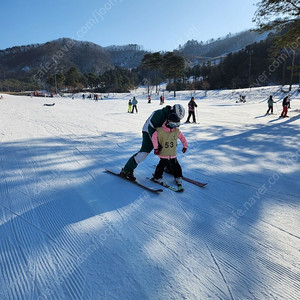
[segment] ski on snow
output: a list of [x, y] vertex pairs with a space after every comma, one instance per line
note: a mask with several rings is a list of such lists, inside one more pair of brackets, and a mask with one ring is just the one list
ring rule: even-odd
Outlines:
[[206, 183], [204, 183], [191, 179], [184, 176], [181, 178], [186, 181], [191, 183], [200, 187], [204, 187], [208, 184]]
[[175, 192], [183, 192], [184, 190], [185, 189], [181, 186], [176, 187], [168, 185], [167, 183], [161, 182], [157, 182], [155, 181], [151, 178], [147, 177], [147, 179], [151, 180], [153, 182], [162, 186], [171, 190]]
[[132, 181], [126, 178], [121, 175], [120, 174], [120, 173], [115, 172], [108, 169], [105, 169], [105, 171], [109, 173], [119, 177], [136, 185], [142, 188], [147, 190], [148, 191], [155, 193], [159, 193], [163, 191], [162, 189], [157, 189], [151, 188], [138, 182], [139, 181]]
[[[198, 186], [201, 187], [205, 187], [207, 184], [208, 183], [204, 183], [190, 178], [183, 176], [182, 179], [188, 182]], [[169, 172], [168, 172], [165, 170], [164, 172], [168, 174], [169, 174], [173, 175]], [[155, 165], [154, 167], [156, 167]]]

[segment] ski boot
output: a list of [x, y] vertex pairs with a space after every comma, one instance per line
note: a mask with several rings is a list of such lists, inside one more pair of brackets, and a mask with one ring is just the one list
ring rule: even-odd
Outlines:
[[163, 182], [163, 178], [162, 177], [158, 178], [155, 177], [153, 173], [153, 178], [152, 176], [151, 180], [157, 183], [162, 184]]
[[175, 181], [177, 185], [179, 190], [183, 190], [182, 182], [182, 178], [181, 177], [177, 177], [176, 179], [175, 177]]
[[122, 167], [121, 173], [120, 171], [120, 175], [130, 181], [136, 181], [136, 178], [134, 176], [132, 171], [125, 171]]

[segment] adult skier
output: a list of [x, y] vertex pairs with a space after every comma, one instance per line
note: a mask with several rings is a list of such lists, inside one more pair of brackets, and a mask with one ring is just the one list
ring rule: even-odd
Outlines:
[[136, 97], [133, 97], [132, 104], [132, 112], [133, 114], [135, 109], [136, 111], [137, 114], [138, 112], [137, 106], [138, 102], [138, 100], [137, 102]]
[[192, 97], [188, 104], [188, 117], [186, 121], [186, 123], [190, 123], [190, 118], [192, 115], [193, 119], [193, 123], [196, 123], [195, 111], [195, 107], [197, 107], [197, 104], [195, 102], [194, 97]]
[[180, 119], [184, 118], [185, 112], [183, 106], [179, 104], [175, 104], [173, 107], [167, 106], [161, 109], [154, 111], [149, 117], [146, 121], [142, 129], [142, 144], [140, 150], [132, 156], [129, 159], [125, 165], [122, 169], [120, 173], [122, 176], [130, 180], [135, 181], [134, 171], [138, 164], [142, 162], [148, 155], [153, 149], [153, 145], [151, 139], [153, 134], [157, 128], [161, 127], [171, 113], [175, 113]]
[[288, 94], [286, 97], [285, 96], [282, 103], [283, 109], [283, 110], [280, 117], [288, 117], [287, 115], [289, 104], [290, 106], [290, 99]]

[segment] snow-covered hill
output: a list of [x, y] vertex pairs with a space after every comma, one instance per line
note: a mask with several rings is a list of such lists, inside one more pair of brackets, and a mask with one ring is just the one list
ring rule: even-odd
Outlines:
[[[185, 182], [185, 191], [180, 194], [165, 190], [159, 195], [152, 194], [132, 184], [104, 172], [105, 167], [118, 170], [140, 146], [142, 125], [151, 112], [161, 108], [157, 96], [148, 104], [144, 88], [129, 94], [106, 95], [102, 101], [82, 100], [79, 94], [77, 98], [39, 98], [5, 96], [0, 105], [0, 299], [207, 299], [237, 300], [242, 299], [300, 299], [300, 184], [300, 94], [293, 91], [289, 118], [279, 119], [283, 95], [278, 86], [240, 91], [211, 91], [205, 96], [203, 91], [195, 91], [198, 125], [182, 124], [181, 129], [189, 143], [188, 152], [178, 155], [185, 176], [209, 183], [203, 189]], [[137, 179], [151, 185], [145, 178], [151, 175], [158, 158], [151, 154], [136, 170]], [[179, 91], [176, 101], [171, 94], [166, 94], [166, 104], [180, 103], [186, 107], [192, 93]], [[137, 95], [139, 114], [127, 114], [127, 101], [133, 95]], [[267, 109], [266, 99], [272, 93], [277, 102], [274, 108], [275, 115], [264, 116]], [[247, 103], [236, 103], [239, 93], [246, 95]], [[42, 104], [55, 102], [55, 106], [49, 107]], [[172, 184], [172, 177], [165, 177]]]

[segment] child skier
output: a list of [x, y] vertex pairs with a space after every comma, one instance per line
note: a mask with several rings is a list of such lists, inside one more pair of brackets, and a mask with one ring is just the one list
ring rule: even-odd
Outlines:
[[271, 94], [270, 97], [268, 99], [268, 111], [267, 109], [266, 115], [268, 115], [271, 110], [271, 114], [273, 114], [273, 103], [277, 103], [273, 100], [273, 96]]
[[131, 113], [132, 111], [132, 103], [131, 98], [128, 103], [128, 113]]
[[152, 179], [153, 181], [161, 183], [164, 170], [168, 165], [173, 169], [173, 173], [176, 183], [179, 188], [182, 188], [182, 170], [180, 165], [176, 157], [177, 143], [177, 139], [179, 138], [183, 146], [182, 152], [185, 153], [187, 149], [188, 145], [186, 139], [179, 129], [180, 123], [180, 119], [175, 113], [171, 113], [161, 127], [157, 128], [157, 130], [153, 133], [152, 137], [152, 141], [154, 149], [154, 154], [160, 156], [160, 161], [156, 168], [155, 172]]

